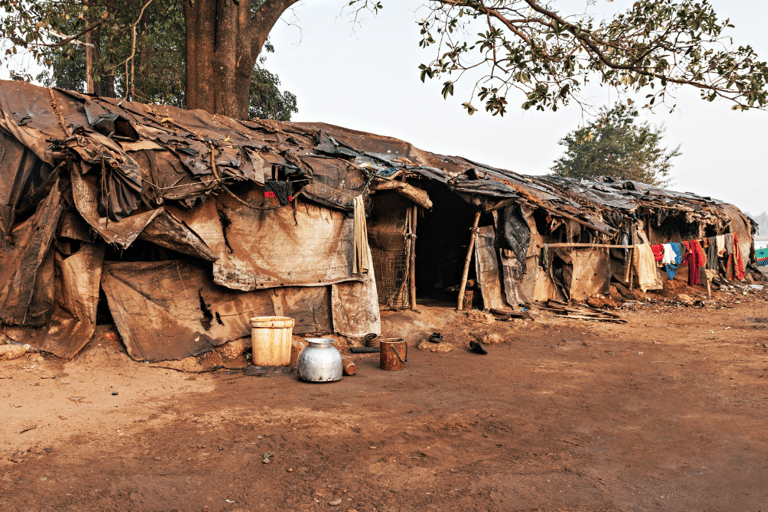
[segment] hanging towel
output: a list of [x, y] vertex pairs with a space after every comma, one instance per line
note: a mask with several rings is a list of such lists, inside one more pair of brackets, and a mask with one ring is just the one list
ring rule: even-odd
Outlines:
[[662, 265], [668, 265], [674, 262], [675, 255], [673, 250], [670, 244], [663, 244], [662, 246], [664, 250], [663, 253], [662, 259], [661, 261]]
[[367, 228], [363, 198], [362, 194], [354, 198], [353, 202], [354, 216], [354, 247], [353, 274], [368, 274], [371, 267], [369, 257]]
[[718, 235], [714, 238], [716, 239], [716, 243], [717, 253], [719, 257], [723, 257], [725, 254], [725, 239], [723, 235]]
[[730, 233], [724, 235], [726, 254], [730, 256], [734, 253], [734, 241], [733, 237], [734, 235]]
[[643, 292], [652, 289], [663, 289], [663, 284], [658, 274], [653, 253], [649, 244], [634, 245], [633, 254], [633, 265], [637, 278], [638, 285]]

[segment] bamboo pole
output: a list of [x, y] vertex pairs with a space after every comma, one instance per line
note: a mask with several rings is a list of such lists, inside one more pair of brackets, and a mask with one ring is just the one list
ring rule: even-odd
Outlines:
[[464, 295], [466, 287], [469, 270], [477, 233], [477, 230], [482, 212], [478, 210], [475, 214], [473, 225], [471, 229], [471, 236], [463, 271], [461, 283], [459, 291], [458, 305], [457, 310], [462, 312], [463, 308]]
[[416, 286], [415, 281], [416, 273], [415, 269], [416, 251], [416, 240], [418, 208], [417, 204], [413, 204], [411, 208], [411, 233], [410, 256], [410, 270], [409, 274], [410, 286], [410, 301], [411, 310], [416, 310]]
[[631, 249], [635, 246], [631, 245], [617, 245], [603, 244], [581, 243], [547, 243], [548, 247], [553, 248], [596, 248], [619, 249]]

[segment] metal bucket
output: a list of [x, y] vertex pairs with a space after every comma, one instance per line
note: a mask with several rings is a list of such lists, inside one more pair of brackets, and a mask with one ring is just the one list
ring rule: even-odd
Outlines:
[[343, 373], [343, 361], [340, 353], [333, 345], [335, 341], [331, 338], [306, 338], [307, 346], [299, 356], [297, 364], [298, 375], [301, 380], [312, 382], [331, 382], [341, 380]]
[[252, 363], [256, 366], [289, 366], [291, 361], [292, 329], [294, 325], [294, 319], [287, 317], [255, 317], [250, 319], [250, 325], [252, 329]]
[[380, 368], [383, 370], [395, 371], [396, 370], [403, 370], [408, 360], [407, 356], [408, 350], [407, 343], [402, 339], [398, 338], [380, 339]]

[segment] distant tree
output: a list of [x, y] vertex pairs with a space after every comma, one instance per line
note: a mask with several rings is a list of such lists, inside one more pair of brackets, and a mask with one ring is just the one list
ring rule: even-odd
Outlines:
[[768, 235], [768, 212], [762, 212], [761, 214], [757, 215], [748, 214], [755, 222], [757, 224], [759, 231], [759, 235], [764, 236]]
[[248, 115], [249, 119], [257, 118], [264, 119], [275, 119], [281, 121], [290, 121], [292, 114], [298, 112], [297, 103], [297, 97], [292, 93], [288, 91], [281, 92], [279, 88], [280, 82], [278, 76], [261, 67], [264, 59], [260, 59], [260, 63], [256, 65], [253, 71], [250, 84]]
[[681, 155], [680, 146], [669, 151], [661, 145], [664, 128], [654, 126], [647, 122], [637, 123], [638, 111], [634, 106], [616, 104], [612, 109], [602, 111], [598, 117], [590, 123], [567, 134], [558, 144], [566, 147], [566, 153], [557, 160], [551, 169], [555, 175], [578, 178], [593, 178], [599, 176], [638, 181], [657, 186], [667, 186], [670, 182], [669, 176], [672, 158]]

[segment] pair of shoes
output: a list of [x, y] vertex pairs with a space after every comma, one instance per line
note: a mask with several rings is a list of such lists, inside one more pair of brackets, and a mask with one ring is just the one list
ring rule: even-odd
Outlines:
[[441, 343], [443, 340], [443, 335], [440, 333], [434, 332], [436, 333], [432, 333], [428, 338], [428, 342], [429, 341], [433, 343]]
[[473, 352], [484, 355], [488, 354], [487, 353], [487, 351], [484, 346], [480, 343], [475, 341], [470, 341], [469, 345]]

